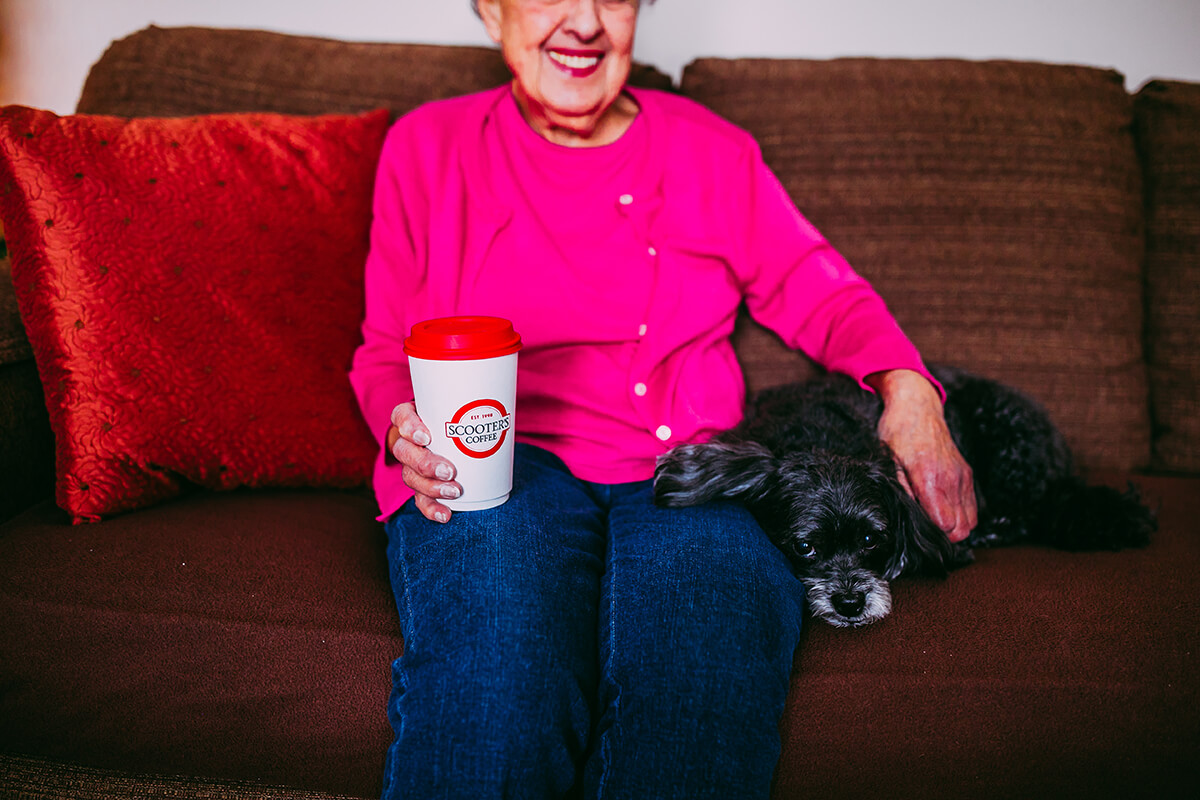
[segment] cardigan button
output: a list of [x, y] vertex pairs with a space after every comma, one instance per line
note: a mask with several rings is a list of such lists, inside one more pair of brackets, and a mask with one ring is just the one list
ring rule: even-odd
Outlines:
[[640, 324], [638, 331], [638, 336], [644, 337], [648, 330], [648, 326], [645, 324]]
[[655, 432], [656, 437], [661, 441], [666, 442], [672, 437], [672, 431], [668, 425], [661, 425]]
[[644, 397], [648, 392], [648, 388], [646, 384], [642, 382], [638, 382], [633, 388], [635, 394], [639, 397]]
[[633, 201], [633, 196], [630, 194], [622, 194], [618, 199], [619, 203], [626, 206], [631, 205]]

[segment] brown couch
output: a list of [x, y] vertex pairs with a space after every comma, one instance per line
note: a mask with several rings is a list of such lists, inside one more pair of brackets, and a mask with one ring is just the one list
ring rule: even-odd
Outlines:
[[[1113, 71], [1032, 63], [880, 60], [790, 61], [701, 59], [687, 66], [678, 90], [752, 131], [798, 205], [877, 287], [929, 360], [961, 365], [1018, 385], [1042, 400], [1066, 432], [1082, 464], [1100, 481], [1138, 484], [1159, 513], [1160, 531], [1145, 551], [1073, 555], [1031, 546], [979, 552], [977, 562], [943, 580], [901, 580], [890, 618], [859, 631], [812, 624], [797, 655], [775, 797], [1200, 797], [1200, 522], [1200, 86], [1154, 80], [1131, 96]], [[0, 299], [0, 797], [375, 797], [390, 732], [384, 712], [392, 660], [403, 650], [371, 497], [366, 488], [200, 491], [96, 524], [73, 526], [52, 500], [54, 448], [35, 364], [22, 330], [5, 265]], [[245, 109], [314, 114], [385, 107], [399, 115], [424, 100], [485, 88], [507, 79], [497, 54], [486, 49], [339, 42], [256, 32], [149, 28], [113, 44], [87, 77], [78, 111], [126, 116], [176, 116]], [[814, 368], [747, 321], [736, 339], [752, 388], [802, 377]], [[650, 86], [670, 81], [645, 67], [634, 78]]]

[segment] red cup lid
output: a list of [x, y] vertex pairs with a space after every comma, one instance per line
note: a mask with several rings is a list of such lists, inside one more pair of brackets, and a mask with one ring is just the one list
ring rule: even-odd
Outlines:
[[413, 325], [410, 336], [405, 339], [404, 350], [407, 355], [428, 360], [466, 360], [496, 357], [515, 353], [522, 348], [522, 343], [511, 322], [503, 318], [484, 316], [456, 316], [427, 320]]

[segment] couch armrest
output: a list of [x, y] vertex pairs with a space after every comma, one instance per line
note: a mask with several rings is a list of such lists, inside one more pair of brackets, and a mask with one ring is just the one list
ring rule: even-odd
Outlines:
[[19, 315], [12, 285], [8, 257], [0, 230], [0, 441], [3, 445], [0, 449], [0, 523], [25, 508], [53, 496], [54, 462], [54, 444], [43, 394], [30, 347]]

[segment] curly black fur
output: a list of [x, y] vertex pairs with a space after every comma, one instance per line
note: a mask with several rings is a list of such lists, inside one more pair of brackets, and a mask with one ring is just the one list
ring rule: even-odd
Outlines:
[[973, 471], [980, 523], [963, 544], [953, 544], [901, 485], [894, 456], [876, 434], [883, 404], [847, 377], [834, 375], [763, 391], [752, 400], [742, 423], [705, 444], [678, 446], [658, 460], [654, 493], [659, 504], [679, 508], [718, 499], [743, 501], [791, 562], [806, 586], [814, 613], [837, 626], [856, 626], [882, 619], [892, 608], [888, 581], [911, 573], [942, 574], [972, 560], [971, 548], [1032, 540], [1071, 551], [1144, 546], [1156, 527], [1155, 518], [1131, 486], [1126, 492], [1086, 484], [1077, 474], [1066, 442], [1040, 405], [1008, 386], [948, 367], [931, 370], [947, 391], [945, 417], [957, 445]]

